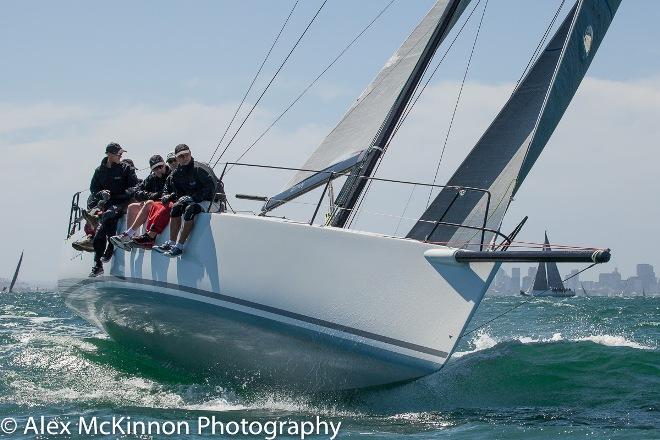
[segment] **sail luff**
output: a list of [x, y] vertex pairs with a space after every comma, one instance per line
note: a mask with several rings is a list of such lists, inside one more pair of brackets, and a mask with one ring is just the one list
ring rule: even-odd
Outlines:
[[[466, 186], [486, 189], [491, 192], [491, 203], [486, 211], [486, 196], [467, 191], [444, 217], [446, 222], [480, 227], [486, 217], [486, 227], [498, 230], [510, 201], [543, 149], [574, 95], [590, 64], [617, 10], [620, 0], [579, 0], [573, 7], [549, 43], [488, 129], [448, 182], [448, 186]], [[456, 189], [446, 187], [438, 195], [408, 234], [408, 238], [424, 239], [433, 228], [433, 224], [444, 212], [456, 193]], [[429, 239], [436, 242], [446, 242], [453, 246], [460, 247], [481, 242], [481, 234], [470, 230], [440, 225]], [[484, 242], [490, 241], [491, 233], [485, 233]]]
[[23, 251], [21, 254], [16, 268], [11, 282], [8, 291], [11, 292], [17, 280], [17, 279], [22, 262], [23, 256]]
[[348, 171], [359, 163], [372, 163], [374, 147], [384, 143], [381, 138], [387, 140], [406, 105], [433, 53], [471, 0], [438, 0], [428, 13], [421, 21], [350, 108], [335, 127], [306, 161], [301, 169], [321, 171], [316, 173], [303, 171], [297, 173], [282, 192], [274, 196], [264, 205], [262, 212], [267, 212], [326, 183], [329, 178]]

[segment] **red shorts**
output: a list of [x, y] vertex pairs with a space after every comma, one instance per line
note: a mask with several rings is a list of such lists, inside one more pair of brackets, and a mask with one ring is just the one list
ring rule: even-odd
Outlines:
[[170, 218], [170, 210], [173, 203], [168, 203], [167, 205], [163, 205], [160, 201], [155, 201], [150, 208], [146, 225], [146, 230], [150, 232], [154, 232], [159, 235], [167, 226], [169, 222]]

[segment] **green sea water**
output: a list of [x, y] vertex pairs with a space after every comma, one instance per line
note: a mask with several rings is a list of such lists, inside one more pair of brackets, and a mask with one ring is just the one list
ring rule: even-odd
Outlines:
[[[505, 439], [600, 438], [660, 439], [660, 298], [621, 298], [581, 297], [565, 299], [537, 298], [464, 338], [449, 364], [441, 371], [406, 385], [330, 396], [289, 395], [254, 389], [247, 385], [231, 388], [208, 377], [182, 371], [120, 346], [68, 310], [56, 293], [10, 293], [0, 295], [0, 419], [13, 418], [20, 428], [32, 417], [69, 421], [96, 416], [103, 420], [117, 415], [145, 421], [191, 421], [214, 416], [221, 421], [307, 421], [319, 416], [324, 420], [342, 423], [338, 438], [415, 439], [455, 438], [460, 439], [500, 438]], [[470, 325], [471, 329], [523, 301], [516, 297], [487, 297]], [[12, 434], [0, 434], [4, 438], [79, 438], [76, 432], [69, 436], [24, 434], [19, 430]], [[161, 438], [165, 435], [103, 435], [107, 438]], [[211, 438], [246, 438], [217, 434]], [[197, 437], [193, 434], [166, 437], [185, 438]], [[281, 436], [277, 438], [301, 438], [297, 436]]]

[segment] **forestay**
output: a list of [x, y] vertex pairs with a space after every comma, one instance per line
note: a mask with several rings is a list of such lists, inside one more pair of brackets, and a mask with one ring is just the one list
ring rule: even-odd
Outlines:
[[[511, 199], [537, 159], [560, 120], [585, 74], [608, 28], [621, 0], [579, 0], [570, 12], [549, 43], [493, 122], [448, 182], [449, 186], [461, 186], [489, 189], [491, 196], [489, 201], [487, 195], [468, 191], [459, 197], [444, 217], [443, 222], [481, 227], [487, 214], [486, 228], [498, 230]], [[442, 190], [429, 206], [406, 237], [447, 243], [451, 246], [459, 247], [490, 242], [494, 236], [491, 232], [483, 234], [479, 231], [441, 224], [433, 231], [434, 224], [443, 214], [457, 193], [457, 189], [448, 187]]]
[[405, 106], [407, 102], [400, 99], [403, 93], [416, 85], [411, 83], [411, 77], [415, 71], [420, 69], [420, 59], [426, 56], [430, 59], [437, 46], [429, 53], [429, 43], [442, 24], [445, 31], [437, 43], [438, 45], [453, 26], [470, 0], [439, 0], [385, 65], [379, 73], [350, 108], [337, 125], [322, 142], [301, 168], [301, 169], [324, 171], [320, 173], [304, 171], [298, 172], [287, 185], [284, 191], [270, 199], [263, 209], [268, 211], [325, 183], [332, 173], [340, 173], [349, 169], [361, 160], [363, 154], [372, 146], [384, 123], [397, 106]]

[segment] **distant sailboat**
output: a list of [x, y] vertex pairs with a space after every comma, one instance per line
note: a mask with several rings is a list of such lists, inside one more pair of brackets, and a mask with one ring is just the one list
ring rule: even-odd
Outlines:
[[581, 287], [585, 297], [588, 297], [589, 296], [588, 293], [584, 287], [583, 283], [581, 283]]
[[22, 252], [20, 257], [16, 268], [11, 282], [9, 287], [8, 292], [11, 292], [16, 282], [19, 272], [22, 262], [23, 256], [23, 252]]
[[[556, 262], [551, 261], [547, 262], [540, 262], [536, 273], [535, 280], [531, 289], [526, 292], [521, 291], [521, 295], [526, 296], [567, 297], [575, 296], [575, 292], [571, 289], [565, 287], [558, 270]], [[546, 232], [543, 250], [550, 252], [551, 250], [547, 234]]]

